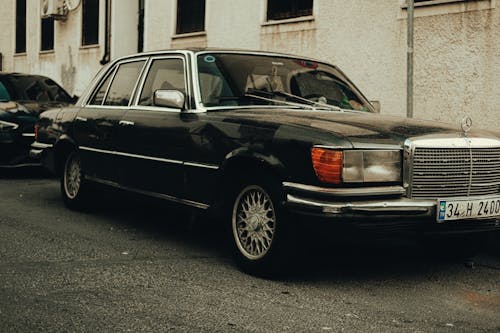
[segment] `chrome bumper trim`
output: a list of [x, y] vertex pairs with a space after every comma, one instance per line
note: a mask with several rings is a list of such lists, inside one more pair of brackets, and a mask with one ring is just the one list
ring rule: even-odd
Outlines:
[[341, 202], [327, 202], [313, 199], [303, 198], [288, 194], [287, 199], [288, 204], [319, 209], [326, 214], [360, 213], [364, 215], [372, 213], [399, 213], [402, 215], [412, 215], [416, 214], [421, 215], [430, 215], [437, 205], [437, 200], [423, 200], [399, 199], [380, 201], [363, 201]]
[[54, 146], [51, 144], [46, 144], [34, 141], [31, 145], [32, 148], [37, 149], [42, 149], [51, 148]]
[[298, 190], [304, 192], [310, 192], [325, 195], [336, 196], [340, 197], [365, 196], [373, 196], [396, 195], [404, 195], [407, 191], [401, 186], [384, 186], [376, 187], [354, 188], [327, 188], [290, 182], [283, 182], [283, 186], [288, 189]]

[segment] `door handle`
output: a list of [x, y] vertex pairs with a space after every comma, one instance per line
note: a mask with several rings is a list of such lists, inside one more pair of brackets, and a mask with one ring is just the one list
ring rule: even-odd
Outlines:
[[119, 125], [124, 126], [131, 126], [135, 125], [135, 123], [131, 121], [129, 121], [121, 120], [120, 122], [119, 120]]
[[86, 122], [87, 120], [87, 118], [83, 118], [83, 117], [78, 116], [74, 119], [77, 121]]

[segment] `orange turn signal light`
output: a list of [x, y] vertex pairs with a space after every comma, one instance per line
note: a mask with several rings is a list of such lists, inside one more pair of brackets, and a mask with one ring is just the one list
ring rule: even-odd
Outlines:
[[314, 147], [311, 151], [311, 155], [314, 169], [317, 176], [320, 181], [327, 183], [336, 184], [340, 184], [342, 181], [343, 157], [343, 152], [335, 150]]

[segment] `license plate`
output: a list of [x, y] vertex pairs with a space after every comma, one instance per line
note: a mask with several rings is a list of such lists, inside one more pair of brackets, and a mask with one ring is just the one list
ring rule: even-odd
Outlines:
[[454, 199], [450, 200], [442, 199], [438, 199], [437, 220], [438, 222], [442, 222], [450, 220], [472, 219], [477, 218], [481, 218], [500, 217], [500, 197], [476, 200], [464, 199]]

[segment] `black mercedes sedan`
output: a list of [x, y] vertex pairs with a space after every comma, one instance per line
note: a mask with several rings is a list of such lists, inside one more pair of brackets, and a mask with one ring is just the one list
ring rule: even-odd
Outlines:
[[79, 208], [91, 204], [92, 192], [96, 183], [167, 200], [214, 213], [227, 228], [237, 262], [246, 272], [261, 273], [278, 271], [304, 244], [299, 238], [320, 222], [347, 229], [389, 233], [452, 235], [459, 235], [460, 248], [473, 247], [470, 236], [500, 230], [500, 138], [495, 134], [475, 128], [470, 118], [448, 124], [379, 115], [365, 97], [338, 67], [317, 60], [276, 53], [206, 49], [144, 53], [117, 59], [101, 71], [75, 106], [45, 112], [41, 115], [32, 154], [41, 156], [45, 166], [60, 176], [62, 198], [69, 208]]
[[39, 161], [33, 159], [29, 157], [30, 146], [34, 140], [34, 126], [41, 112], [53, 108], [66, 106], [75, 102], [75, 98], [70, 96], [65, 90], [50, 78], [38, 75], [33, 75], [17, 73], [10, 73], [0, 72], [0, 168], [6, 168], [17, 167], [29, 165], [40, 165]]

